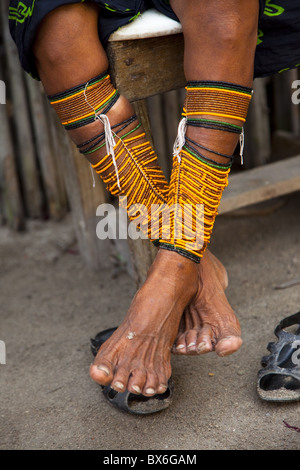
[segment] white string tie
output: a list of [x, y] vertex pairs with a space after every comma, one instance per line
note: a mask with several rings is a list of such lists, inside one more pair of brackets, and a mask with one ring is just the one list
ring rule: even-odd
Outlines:
[[186, 118], [182, 118], [178, 126], [178, 132], [174, 143], [173, 150], [173, 155], [177, 156], [179, 164], [181, 161], [180, 153], [185, 143], [185, 136], [187, 123], [187, 119]]
[[95, 183], [94, 172], [91, 164], [90, 163], [90, 167], [92, 178], [93, 184], [93, 188], [95, 188], [96, 184]]
[[241, 164], [242, 166], [244, 162], [243, 160], [244, 144], [245, 143], [244, 128], [242, 128], [242, 131], [239, 138], [240, 148], [240, 152]]
[[114, 137], [110, 124], [109, 119], [105, 114], [101, 114], [96, 117], [101, 121], [104, 126], [105, 137], [106, 149], [108, 155], [111, 155], [115, 169], [116, 176], [117, 178], [117, 182], [119, 190], [121, 191], [121, 188], [119, 178], [118, 169], [115, 157], [114, 148], [116, 144], [115, 143]]
[[[88, 105], [94, 112], [95, 116], [95, 120], [99, 118], [100, 122], [104, 125], [105, 138], [106, 144], [106, 150], [108, 155], [110, 154], [112, 158], [115, 169], [117, 180], [118, 187], [121, 192], [121, 189], [117, 165], [114, 152], [115, 143], [112, 130], [110, 124], [108, 117], [104, 114], [98, 115], [97, 116], [96, 111], [90, 103], [89, 103], [86, 92], [89, 84], [89, 81], [85, 84], [84, 95], [85, 100]], [[93, 174], [93, 178], [94, 180], [94, 176]]]

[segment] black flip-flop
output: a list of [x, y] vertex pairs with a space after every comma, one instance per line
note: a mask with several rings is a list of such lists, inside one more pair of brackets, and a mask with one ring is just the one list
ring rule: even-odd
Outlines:
[[[172, 401], [173, 391], [173, 385], [172, 378], [170, 378], [168, 384], [168, 388], [165, 393], [155, 395], [151, 397], [146, 397], [142, 395], [135, 395], [126, 390], [125, 392], [117, 392], [109, 386], [101, 386], [103, 394], [110, 404], [125, 412], [134, 414], [143, 415], [151, 414], [159, 412], [169, 407]], [[95, 356], [102, 345], [113, 333], [118, 328], [111, 328], [98, 333], [94, 338], [90, 340], [90, 344], [93, 355]]]
[[[300, 400], [300, 312], [299, 312], [282, 320], [275, 329], [274, 333], [277, 337], [279, 341], [269, 343], [267, 347], [271, 354], [262, 358], [261, 363], [263, 367], [258, 373], [257, 390], [258, 394], [263, 400], [270, 401], [281, 402], [296, 401]], [[295, 327], [293, 332], [285, 330], [290, 327]]]

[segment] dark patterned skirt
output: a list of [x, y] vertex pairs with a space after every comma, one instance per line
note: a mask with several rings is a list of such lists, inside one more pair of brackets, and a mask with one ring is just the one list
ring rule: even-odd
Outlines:
[[[300, 65], [300, 0], [260, 0], [260, 16], [258, 26], [258, 39], [255, 58], [255, 77], [269, 76], [287, 69], [296, 67]], [[81, 3], [85, 0], [21, 0], [11, 0], [9, 10], [9, 23], [12, 36], [17, 46], [21, 63], [24, 69], [33, 76], [38, 79], [32, 48], [37, 29], [40, 23], [47, 14], [59, 6], [75, 3]], [[132, 21], [144, 11], [149, 8], [155, 8], [174, 20], [178, 20], [170, 6], [168, 0], [93, 0], [102, 9], [99, 18], [99, 37], [104, 46], [110, 35], [117, 29]]]

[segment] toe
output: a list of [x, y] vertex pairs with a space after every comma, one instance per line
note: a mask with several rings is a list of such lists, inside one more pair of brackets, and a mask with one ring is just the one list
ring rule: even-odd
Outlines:
[[115, 372], [115, 374], [113, 380], [111, 384], [111, 388], [112, 388], [118, 392], [123, 392], [126, 390], [129, 378], [130, 372], [126, 367], [122, 366], [120, 366]]
[[171, 367], [168, 362], [168, 366], [161, 368], [157, 368], [157, 374], [158, 380], [157, 393], [159, 394], [161, 394], [165, 393], [168, 387], [168, 381], [171, 376]]
[[225, 356], [232, 354], [238, 350], [241, 346], [242, 345], [242, 341], [241, 337], [237, 336], [229, 336], [219, 340], [215, 348], [217, 354], [222, 357]]
[[166, 384], [159, 383], [161, 384], [159, 385], [157, 390], [157, 394], [164, 394], [168, 388], [168, 385]]
[[141, 394], [143, 389], [146, 382], [147, 375], [146, 370], [142, 369], [136, 369], [132, 371], [132, 372], [128, 382], [128, 389], [131, 393], [136, 394]]
[[93, 380], [99, 384], [105, 386], [110, 384], [113, 378], [113, 368], [111, 363], [105, 360], [100, 361], [98, 364], [94, 362], [90, 367], [90, 375]]
[[186, 349], [188, 354], [194, 353], [195, 355], [197, 352], [198, 334], [198, 330], [194, 329], [192, 329], [188, 331], [185, 338], [186, 344]]
[[185, 354], [187, 353], [186, 342], [186, 336], [184, 332], [183, 334], [179, 335], [176, 340], [172, 349], [172, 353], [175, 354]]
[[201, 329], [198, 335], [197, 344], [197, 350], [198, 354], [204, 354], [212, 351], [213, 349], [214, 334], [212, 328], [208, 325], [204, 325]]
[[147, 375], [147, 379], [143, 389], [143, 394], [146, 396], [152, 396], [156, 394], [159, 385], [158, 376], [153, 372], [148, 372]]

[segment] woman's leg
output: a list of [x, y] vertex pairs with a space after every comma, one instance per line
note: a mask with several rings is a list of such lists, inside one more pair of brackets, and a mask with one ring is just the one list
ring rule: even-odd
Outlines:
[[[126, 196], [129, 214], [132, 219], [137, 215], [129, 209], [136, 204], [143, 204], [149, 209], [153, 203], [159, 205], [167, 201], [168, 184], [158, 164], [156, 155], [147, 139], [130, 103], [114, 89], [107, 72], [108, 59], [98, 37], [98, 9], [95, 3], [67, 5], [56, 9], [46, 16], [40, 27], [34, 46], [37, 68], [50, 102], [54, 108], [73, 141], [77, 144], [79, 150], [87, 159], [103, 180], [112, 194]], [[147, 235], [147, 218], [145, 218], [144, 229]]]
[[[220, 2], [216, 0], [190, 0], [186, 2], [179, 0], [171, 0], [171, 5], [182, 24], [185, 41], [185, 52], [184, 65], [187, 82], [196, 82], [197, 87], [203, 86], [203, 81], [209, 85], [218, 86], [218, 82], [235, 84], [244, 87], [252, 87], [254, 56], [256, 43], [258, 16], [258, 0], [246, 1], [230, 0], [226, 2]], [[178, 354], [199, 354], [215, 350], [221, 356], [229, 354], [237, 350], [241, 344], [239, 324], [227, 300], [224, 292], [227, 286], [227, 276], [224, 267], [206, 250], [199, 266], [199, 277], [200, 281], [197, 294], [183, 315], [179, 333], [173, 351]], [[232, 155], [238, 141], [239, 134], [227, 131], [226, 124], [242, 126], [239, 121], [228, 117], [219, 117], [221, 105], [214, 115], [204, 113], [208, 102], [204, 98], [199, 102], [191, 95], [195, 90], [187, 88], [187, 96], [186, 105], [191, 107], [186, 112], [193, 111], [196, 115], [188, 115], [188, 124], [186, 128], [186, 145], [192, 147], [203, 156], [219, 164], [226, 164], [229, 160], [220, 154]], [[225, 110], [229, 107], [225, 97], [219, 94], [219, 98], [225, 102]], [[203, 176], [199, 165], [199, 181]], [[213, 151], [208, 152], [203, 146]], [[224, 127], [219, 126], [223, 120]], [[202, 148], [197, 147], [199, 143]]]
[[[108, 62], [107, 57], [98, 39], [98, 8], [90, 3], [88, 7], [80, 5], [62, 7], [49, 15], [41, 26], [35, 45], [35, 53], [37, 60], [37, 65], [41, 79], [48, 95], [52, 95], [86, 82], [91, 78], [97, 76], [108, 68]], [[196, 348], [192, 345], [187, 351], [186, 344], [195, 343], [195, 333], [199, 338], [198, 343], [203, 342], [203, 335], [205, 331], [202, 327], [202, 320], [204, 315], [214, 319], [214, 326], [218, 338], [228, 336], [228, 331], [235, 330], [234, 338], [230, 342], [230, 352], [234, 352], [237, 348], [236, 318], [228, 303], [223, 290], [218, 283], [219, 277], [224, 275], [224, 268], [212, 261], [213, 257], [207, 253], [198, 272], [199, 281], [198, 298], [195, 306], [199, 312], [197, 316], [188, 314], [191, 310], [196, 311], [193, 304], [187, 309], [182, 322], [182, 327], [176, 344], [179, 348], [175, 352], [183, 354], [192, 351]], [[112, 108], [108, 114], [113, 124], [122, 121], [133, 115], [133, 109], [122, 96]], [[68, 131], [77, 144], [88, 139], [95, 133], [99, 133], [99, 122]], [[160, 172], [161, 180], [157, 187], [162, 199], [166, 199], [167, 185]], [[89, 160], [95, 164], [102, 155], [103, 150], [89, 153]], [[214, 318], [214, 314], [217, 307], [220, 314], [218, 318]], [[216, 290], [218, 284], [218, 294], [211, 295], [212, 290]], [[192, 325], [191, 318], [195, 319]]]
[[228, 285], [228, 279], [226, 270], [222, 263], [207, 249], [204, 254], [201, 261], [198, 266], [199, 281], [197, 294], [186, 309], [182, 317], [178, 334], [172, 352], [175, 354], [182, 354], [186, 355], [203, 354], [214, 351], [220, 356], [226, 356], [235, 352], [239, 349], [242, 343], [240, 326], [237, 318], [226, 296], [225, 292]]
[[[167, 381], [171, 374], [170, 361], [170, 350], [176, 336], [183, 310], [196, 295], [198, 271], [194, 262], [175, 253], [160, 250], [146, 282], [135, 297], [123, 323], [117, 331], [100, 351], [91, 369], [92, 378], [103, 385], [109, 384], [118, 391], [127, 388], [134, 393], [141, 392], [149, 396], [155, 393], [163, 393], [167, 385]], [[35, 46], [38, 69], [48, 95], [55, 95], [83, 83], [90, 83], [91, 79], [104, 71], [107, 66], [107, 60], [98, 39], [97, 18], [94, 7], [86, 4], [63, 7], [48, 16], [41, 27]], [[108, 112], [110, 123], [114, 125], [129, 118], [132, 112], [130, 105], [122, 96]], [[88, 125], [70, 130], [70, 134], [74, 141], [80, 145], [91, 140], [99, 130], [100, 123], [96, 120]], [[103, 150], [99, 149], [88, 158], [95, 166], [103, 156]], [[115, 176], [112, 165], [109, 173], [106, 177]], [[115, 178], [112, 183], [116, 189], [117, 183]], [[84, 151], [90, 144], [81, 147]]]
[[[91, 368], [91, 375], [94, 380], [103, 385], [109, 384], [119, 392], [127, 388], [133, 393], [142, 393], [148, 396], [165, 392], [171, 374], [170, 359], [171, 349], [177, 334], [183, 310], [197, 291], [197, 272], [196, 265], [174, 253], [162, 252], [157, 257], [149, 273], [147, 281], [137, 293], [123, 322], [114, 334], [100, 350]], [[107, 68], [107, 59], [98, 37], [98, 10], [91, 4], [86, 3], [66, 6], [56, 9], [45, 18], [37, 36], [34, 49], [38, 71], [51, 103], [54, 107], [73, 140], [80, 148], [85, 150], [93, 145], [95, 136], [99, 136], [104, 130], [103, 125], [87, 105], [87, 101], [96, 108], [98, 94], [107, 108], [107, 86], [102, 88], [103, 79], [102, 75]], [[139, 146], [146, 140], [140, 137], [141, 129], [135, 130], [136, 121], [119, 133], [128, 133], [133, 129], [129, 137], [141, 140], [131, 145], [124, 139], [127, 148], [125, 154], [114, 149], [122, 193], [131, 198], [139, 196], [132, 202], [159, 203], [166, 192], [167, 186], [152, 151], [147, 144], [148, 153], [141, 159], [141, 149], [137, 156], [132, 148]], [[96, 169], [101, 168], [101, 174], [114, 194], [118, 193], [118, 183], [114, 166], [110, 155], [106, 155], [105, 147], [99, 143], [92, 147], [93, 153], [84, 152]], [[130, 104], [124, 97], [119, 97], [106, 113], [112, 128], [118, 124], [127, 120], [132, 116], [133, 110]], [[137, 165], [142, 166], [136, 185], [131, 179]], [[115, 93], [108, 81], [109, 90], [108, 97]], [[143, 187], [138, 194], [135, 190], [143, 184]], [[86, 120], [88, 113], [93, 118], [90, 123], [90, 117]], [[94, 78], [100, 76], [101, 80]]]

